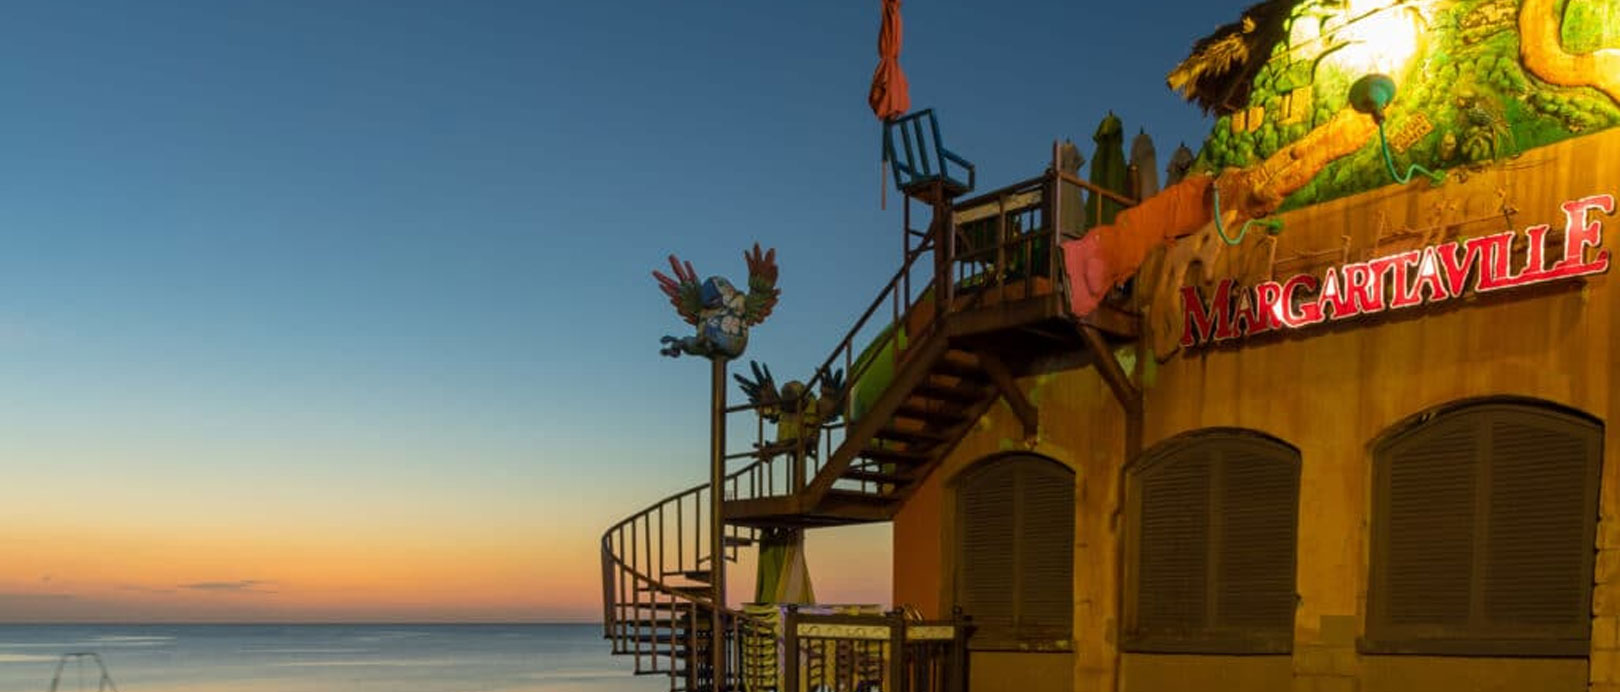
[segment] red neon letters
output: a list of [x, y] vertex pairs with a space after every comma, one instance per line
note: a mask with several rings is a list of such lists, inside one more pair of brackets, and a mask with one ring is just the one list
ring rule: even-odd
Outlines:
[[[1510, 231], [1442, 244], [1328, 270], [1319, 280], [1315, 275], [1299, 274], [1282, 283], [1267, 281], [1248, 289], [1236, 287], [1231, 279], [1220, 281], [1211, 300], [1204, 301], [1196, 287], [1183, 287], [1184, 327], [1181, 344], [1184, 348], [1234, 339], [1275, 329], [1297, 329], [1320, 323], [1449, 300], [1469, 291], [1488, 292], [1607, 272], [1610, 252], [1602, 247], [1602, 224], [1591, 212], [1613, 215], [1616, 210], [1615, 195], [1604, 194], [1566, 202], [1561, 207], [1565, 220], [1563, 255], [1547, 267], [1545, 243], [1550, 227], [1544, 224], [1524, 229], [1525, 261], [1517, 275], [1510, 271], [1511, 252], [1517, 233]], [[1590, 261], [1586, 260], [1588, 247], [1596, 249]]]

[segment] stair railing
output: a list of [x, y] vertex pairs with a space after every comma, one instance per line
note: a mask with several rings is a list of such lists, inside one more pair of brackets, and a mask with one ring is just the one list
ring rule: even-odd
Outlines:
[[[727, 501], [793, 495], [802, 492], [844, 440], [844, 434], [857, 414], [855, 408], [857, 389], [863, 378], [882, 365], [897, 370], [915, 346], [931, 336], [939, 320], [924, 319], [918, 308], [930, 303], [934, 282], [921, 283], [915, 292], [911, 274], [921, 266], [919, 259], [936, 249], [931, 239], [910, 250], [901, 268], [891, 277], [806, 383], [806, 391], [819, 395], [822, 384], [834, 368], [843, 370], [845, 385], [835, 402], [842, 419], [834, 423], [822, 424], [783, 445], [778, 444], [759, 408], [749, 403], [727, 407], [728, 429], [754, 429], [752, 448], [727, 454], [727, 460], [753, 459], [757, 461], [727, 481]], [[886, 304], [890, 326], [865, 343], [862, 338]], [[870, 357], [861, 359], [864, 350]]]
[[[633, 656], [637, 673], [668, 673], [673, 681], [682, 676], [690, 677], [685, 687], [693, 690], [700, 657], [694, 655], [705, 642], [698, 641], [697, 632], [708, 623], [707, 610], [715, 606], [712, 587], [708, 583], [710, 486], [704, 483], [672, 495], [608, 528], [601, 540], [604, 636], [612, 642], [613, 654]], [[734, 561], [739, 551], [758, 538], [754, 528], [727, 525], [721, 541], [723, 559]], [[751, 472], [751, 465], [726, 477], [728, 483]], [[743, 617], [740, 613], [723, 608], [728, 620]]]

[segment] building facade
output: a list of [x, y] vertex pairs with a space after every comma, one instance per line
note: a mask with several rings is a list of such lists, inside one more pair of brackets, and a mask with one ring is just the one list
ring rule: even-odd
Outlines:
[[[1513, 250], [1461, 268], [1462, 295], [1445, 300], [1419, 284], [1419, 303], [1395, 309], [1398, 294], [1426, 280], [1422, 253], [1397, 286], [1393, 269], [1354, 314], [1306, 325], [1314, 301], [1334, 302], [1323, 278], [1292, 290], [1287, 315], [1231, 317], [1231, 339], [1182, 349], [1162, 362], [1148, 350], [1149, 337], [1114, 352], [1140, 393], [1140, 413], [1127, 413], [1098, 367], [1073, 357], [1030, 363], [1017, 385], [1039, 411], [1039, 433], [1030, 440], [1006, 403], [999, 403], [963, 438], [894, 519], [894, 599], [936, 616], [959, 606], [975, 618], [970, 689], [995, 690], [1620, 690], [1615, 658], [1620, 554], [1620, 471], [1602, 461], [1620, 458], [1620, 441], [1605, 425], [1620, 407], [1619, 305], [1606, 272], [1479, 291], [1506, 260], [1501, 282], [1541, 269], [1607, 263], [1620, 175], [1620, 132], [1609, 131], [1550, 145], [1442, 186], [1387, 187], [1283, 213], [1284, 231], [1270, 239], [1275, 275], [1346, 276], [1347, 265], [1453, 243], [1437, 268], [1446, 291], [1471, 239], [1511, 232]], [[1199, 324], [1194, 292], [1183, 294], [1185, 320], [1169, 324], [1186, 345], [1222, 325]], [[1542, 224], [1550, 228], [1541, 255], [1527, 251]], [[1139, 286], [1155, 279], [1151, 261], [1135, 277]], [[1572, 231], [1578, 249], [1563, 254]]]

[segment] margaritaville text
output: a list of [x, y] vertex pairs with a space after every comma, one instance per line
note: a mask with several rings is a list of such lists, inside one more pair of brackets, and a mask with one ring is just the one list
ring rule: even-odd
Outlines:
[[[1615, 195], [1602, 194], [1569, 201], [1560, 206], [1564, 215], [1562, 254], [1548, 265], [1547, 248], [1551, 225], [1542, 225], [1434, 245], [1329, 269], [1321, 276], [1300, 273], [1282, 282], [1268, 281], [1243, 289], [1230, 279], [1219, 281], [1211, 299], [1205, 300], [1196, 286], [1183, 287], [1184, 328], [1181, 345], [1186, 348], [1284, 329], [1299, 329], [1317, 324], [1446, 301], [1473, 292], [1484, 293], [1603, 273], [1609, 268], [1609, 251], [1602, 248], [1602, 223], [1599, 216], [1615, 213]], [[1524, 261], [1515, 274], [1512, 259], [1516, 236], [1523, 235]]]

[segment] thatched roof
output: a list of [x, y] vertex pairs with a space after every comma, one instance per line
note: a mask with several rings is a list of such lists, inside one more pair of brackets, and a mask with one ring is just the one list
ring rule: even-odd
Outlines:
[[1239, 21], [1220, 27], [1215, 33], [1198, 41], [1193, 47], [1191, 54], [1166, 76], [1169, 86], [1200, 106], [1207, 113], [1228, 114], [1246, 106], [1254, 77], [1269, 58], [1276, 44], [1285, 39], [1286, 22], [1298, 0], [1267, 0], [1247, 9]]

